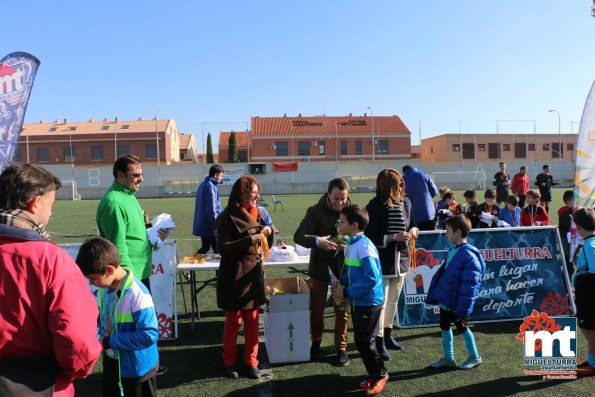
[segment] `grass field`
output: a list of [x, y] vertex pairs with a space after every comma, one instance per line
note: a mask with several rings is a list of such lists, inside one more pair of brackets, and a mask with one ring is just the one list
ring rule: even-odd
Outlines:
[[[365, 377], [365, 370], [353, 343], [353, 334], [349, 335], [349, 353], [353, 360], [349, 366], [341, 368], [333, 365], [335, 353], [332, 344], [332, 312], [328, 308], [325, 318], [326, 327], [323, 342], [323, 357], [312, 362], [274, 365], [267, 365], [264, 347], [261, 343], [261, 366], [265, 366], [265, 377], [259, 381], [244, 379], [230, 380], [222, 377], [221, 342], [224, 319], [223, 312], [215, 307], [215, 284], [211, 282], [200, 294], [201, 318], [197, 323], [195, 336], [190, 329], [190, 321], [184, 314], [181, 292], [176, 293], [181, 314], [178, 340], [159, 343], [161, 359], [169, 368], [168, 373], [158, 379], [159, 395], [164, 396], [280, 396], [328, 396], [363, 395], [357, 385]], [[394, 359], [386, 364], [391, 377], [382, 395], [389, 396], [477, 395], [500, 396], [518, 395], [579, 396], [594, 395], [594, 379], [565, 380], [543, 380], [539, 377], [523, 375], [523, 344], [515, 338], [521, 321], [477, 324], [471, 327], [476, 336], [478, 348], [485, 363], [471, 371], [450, 370], [446, 371], [431, 370], [426, 366], [441, 355], [439, 327], [396, 330], [398, 338], [406, 346], [403, 351], [392, 353]], [[54, 242], [82, 242], [86, 236], [95, 234], [95, 211], [99, 201], [58, 201], [54, 206], [54, 213], [48, 228]], [[152, 216], [164, 212], [171, 213], [178, 226], [170, 238], [177, 239], [179, 255], [195, 251], [200, 243], [190, 234], [195, 201], [190, 198], [174, 199], [140, 199], [142, 207]], [[270, 214], [281, 232], [281, 237], [291, 242], [294, 231], [305, 213], [306, 208], [318, 200], [319, 195], [278, 196], [285, 202], [284, 211], [279, 208]], [[90, 378], [76, 382], [77, 396], [101, 396], [101, 363], [98, 363]], [[305, 276], [304, 272], [281, 269], [267, 269], [267, 276]], [[461, 363], [466, 357], [461, 338], [455, 330], [455, 356]], [[562, 189], [554, 190], [553, 223], [557, 223], [556, 209], [561, 205]], [[366, 204], [373, 193], [357, 193], [351, 195], [352, 202]], [[579, 356], [586, 357], [586, 343], [581, 333], [578, 338]], [[215, 273], [201, 272], [197, 274], [200, 281], [207, 282]], [[457, 197], [462, 198], [462, 192], [457, 192]]]

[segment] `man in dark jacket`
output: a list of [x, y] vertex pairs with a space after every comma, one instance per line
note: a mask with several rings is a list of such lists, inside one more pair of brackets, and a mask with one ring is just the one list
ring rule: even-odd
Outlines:
[[433, 199], [439, 192], [435, 184], [428, 174], [409, 165], [403, 166], [403, 177], [405, 184], [405, 190], [406, 194], [413, 206], [413, 217], [419, 230], [434, 230], [435, 226], [434, 222], [436, 210]]
[[[294, 235], [294, 241], [298, 244], [311, 249], [308, 273], [309, 277], [311, 316], [310, 316], [312, 339], [311, 356], [319, 356], [324, 326], [323, 316], [327, 298], [328, 285], [330, 280], [329, 267], [337, 278], [341, 278], [343, 257], [337, 237], [337, 225], [340, 210], [350, 203], [348, 198], [349, 188], [347, 181], [342, 178], [336, 178], [329, 182], [327, 193], [322, 196], [317, 204], [308, 208], [307, 212]], [[347, 346], [348, 312], [335, 304], [335, 347], [337, 351], [337, 364], [343, 366], [349, 364], [350, 360], [346, 351]]]
[[217, 240], [216, 220], [221, 211], [221, 204], [217, 186], [223, 178], [224, 174], [224, 169], [219, 165], [212, 165], [209, 170], [209, 174], [199, 186], [196, 192], [195, 207], [193, 227], [193, 235], [200, 237], [202, 245], [197, 254], [206, 254], [212, 246], [213, 253], [218, 253]]

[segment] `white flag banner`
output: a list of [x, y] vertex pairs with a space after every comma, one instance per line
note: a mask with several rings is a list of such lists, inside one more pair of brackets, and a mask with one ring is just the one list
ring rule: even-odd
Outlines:
[[[150, 279], [151, 289], [151, 293], [154, 303], [157, 316], [159, 335], [159, 340], [177, 339], [177, 307], [174, 299], [175, 285], [175, 279], [177, 264], [177, 253], [175, 240], [171, 241], [167, 240], [160, 250], [153, 251], [152, 272]], [[71, 244], [59, 244], [59, 246], [68, 252], [73, 259], [75, 259], [82, 243], [73, 243]], [[98, 298], [97, 288], [91, 285], [90, 288], [96, 299]]]
[[595, 205], [595, 82], [594, 82], [588, 95], [584, 108], [580, 124], [576, 148], [576, 167], [574, 197], [575, 203], [581, 207], [590, 207]]
[[224, 169], [224, 176], [221, 182], [222, 184], [229, 185], [233, 185], [238, 178], [245, 173], [244, 169], [243, 168], [239, 168], [239, 169], [230, 170], [228, 169]]

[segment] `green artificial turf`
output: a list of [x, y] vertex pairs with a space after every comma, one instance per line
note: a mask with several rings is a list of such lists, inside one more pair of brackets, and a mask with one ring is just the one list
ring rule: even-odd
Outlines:
[[[349, 337], [349, 353], [353, 360], [347, 368], [334, 366], [333, 330], [333, 316], [331, 307], [325, 312], [325, 332], [322, 346], [323, 356], [310, 362], [266, 365], [265, 345], [261, 344], [261, 364], [265, 369], [265, 377], [259, 381], [242, 378], [235, 380], [224, 378], [221, 351], [224, 316], [215, 303], [214, 272], [201, 272], [197, 274], [199, 282], [208, 284], [199, 294], [201, 319], [196, 322], [196, 334], [191, 333], [189, 316], [185, 316], [181, 288], [177, 292], [179, 314], [179, 339], [159, 343], [161, 360], [170, 368], [166, 374], [158, 378], [159, 395], [172, 397], [185, 396], [236, 396], [240, 397], [261, 396], [325, 396], [364, 395], [357, 385], [365, 376], [365, 369], [355, 347], [351, 327]], [[523, 375], [523, 343], [516, 339], [521, 320], [506, 322], [471, 325], [483, 361], [482, 365], [470, 371], [429, 369], [428, 364], [441, 356], [441, 339], [438, 327], [396, 330], [396, 336], [405, 346], [404, 351], [392, 352], [393, 360], [385, 363], [391, 376], [382, 396], [482, 395], [489, 396], [532, 395], [563, 396], [593, 396], [594, 384], [593, 379], [565, 380], [544, 380], [540, 377]], [[48, 227], [53, 241], [61, 243], [82, 242], [86, 236], [95, 234], [95, 212], [98, 200], [90, 201], [59, 201], [55, 203], [53, 216]], [[191, 233], [194, 204], [194, 198], [140, 200], [141, 206], [152, 216], [164, 212], [171, 213], [178, 226], [170, 238], [176, 239], [179, 256], [195, 251], [200, 243]], [[268, 208], [282, 238], [293, 244], [292, 236], [307, 208], [318, 200], [319, 195], [277, 196], [285, 202], [283, 211], [279, 206], [275, 212]], [[75, 382], [78, 396], [101, 396], [101, 362], [89, 378]], [[306, 276], [305, 268], [296, 270], [286, 269], [267, 269], [267, 277]], [[552, 223], [557, 223], [557, 210], [561, 205], [562, 189], [553, 189]], [[460, 363], [466, 358], [461, 337], [455, 329], [455, 356]], [[356, 193], [351, 195], [352, 202], [366, 204], [374, 193]], [[586, 342], [579, 330], [578, 341], [578, 355], [586, 358]], [[186, 281], [183, 288], [188, 296], [189, 286]], [[457, 191], [457, 198], [462, 202], [462, 191]]]

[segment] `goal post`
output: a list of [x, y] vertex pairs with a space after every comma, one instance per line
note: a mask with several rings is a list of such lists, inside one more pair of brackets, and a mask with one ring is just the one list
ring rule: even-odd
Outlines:
[[81, 200], [81, 195], [78, 191], [77, 187], [76, 180], [61, 180], [62, 185], [60, 189], [56, 193], [56, 199], [65, 200], [70, 200], [74, 201]]
[[431, 176], [437, 187], [446, 186], [452, 189], [461, 190], [475, 189], [486, 190], [486, 176], [484, 170], [477, 170], [475, 171], [460, 171], [438, 172], [432, 172]]

